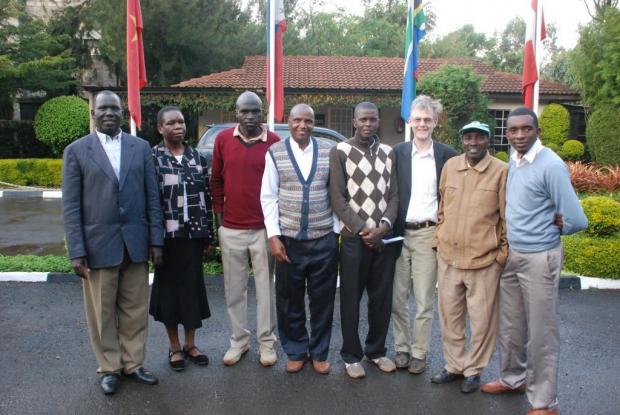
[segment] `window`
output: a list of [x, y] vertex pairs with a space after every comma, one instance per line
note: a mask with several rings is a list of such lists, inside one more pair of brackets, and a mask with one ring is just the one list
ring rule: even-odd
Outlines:
[[352, 124], [353, 112], [353, 108], [341, 107], [336, 108], [329, 108], [329, 121], [328, 127], [340, 133], [346, 137], [353, 137], [353, 128]]
[[496, 151], [502, 151], [509, 152], [510, 145], [507, 140], [506, 135], [506, 121], [508, 114], [511, 110], [498, 109], [500, 110], [490, 110], [490, 115], [494, 118], [495, 122], [495, 127], [493, 136], [493, 140], [492, 144]]

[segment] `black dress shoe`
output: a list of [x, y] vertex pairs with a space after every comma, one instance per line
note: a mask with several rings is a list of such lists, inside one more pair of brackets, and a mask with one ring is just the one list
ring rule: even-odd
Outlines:
[[101, 387], [105, 395], [111, 395], [115, 393], [118, 389], [119, 385], [119, 380], [120, 376], [116, 373], [109, 373], [102, 376], [101, 381]]
[[[208, 365], [209, 361], [208, 357], [203, 353], [195, 346], [190, 347], [192, 348], [186, 349], [184, 347], [183, 351], [186, 358], [187, 358], [194, 363], [198, 365], [204, 366]], [[191, 354], [192, 350], [195, 350], [199, 353], [195, 355], [195, 356]]]
[[466, 393], [470, 393], [475, 391], [479, 389], [480, 383], [480, 375], [471, 375], [473, 376], [469, 376], [465, 377], [461, 385], [461, 392]]
[[146, 370], [142, 367], [140, 367], [130, 374], [126, 374], [126, 376], [138, 382], [143, 383], [149, 385], [154, 385], [158, 383], [158, 379], [150, 372]]
[[441, 384], [455, 381], [456, 380], [463, 377], [463, 375], [459, 374], [452, 373], [448, 371], [444, 368], [440, 372], [436, 374], [431, 378], [431, 382], [437, 384]]

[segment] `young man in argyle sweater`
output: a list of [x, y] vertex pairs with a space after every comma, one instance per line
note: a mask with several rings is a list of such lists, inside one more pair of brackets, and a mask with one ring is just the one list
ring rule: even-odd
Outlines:
[[[360, 360], [365, 356], [384, 372], [395, 372], [395, 365], [386, 355], [385, 342], [390, 321], [393, 277], [396, 252], [393, 245], [384, 245], [382, 239], [391, 232], [398, 211], [398, 193], [393, 150], [388, 146], [380, 143], [377, 133], [379, 126], [379, 114], [376, 105], [364, 101], [355, 108], [353, 123], [356, 130], [354, 137], [333, 147], [330, 154], [330, 196], [333, 210], [339, 219], [341, 228], [340, 277], [341, 321], [343, 340], [341, 355], [345, 363], [347, 374], [354, 379], [365, 377], [365, 372]], [[358, 332], [359, 320], [359, 304], [364, 290], [367, 290], [369, 331], [363, 349], [360, 341]]]

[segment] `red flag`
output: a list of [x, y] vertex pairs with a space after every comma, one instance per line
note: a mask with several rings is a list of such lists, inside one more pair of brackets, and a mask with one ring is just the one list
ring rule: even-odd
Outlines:
[[[523, 73], [522, 78], [522, 87], [525, 106], [531, 109], [534, 107], [534, 86], [538, 79], [539, 69], [537, 65], [536, 53], [542, 53], [542, 51], [536, 51], [536, 42], [535, 33], [540, 33], [540, 40], [546, 39], [546, 31], [544, 19], [544, 14], [541, 18], [542, 23], [539, 31], [536, 27], [537, 23], [537, 5], [538, 0], [531, 0], [531, 6], [529, 16], [527, 23], [526, 36], [524, 48]], [[542, 6], [541, 11], [542, 14]]]
[[[270, 61], [272, 52], [275, 57], [274, 71], [274, 117], [277, 122], [282, 122], [284, 110], [283, 73], [283, 33], [286, 29], [286, 22], [284, 14], [284, 9], [282, 0], [269, 0], [267, 4], [268, 21], [267, 30], [267, 83], [266, 87], [267, 91], [267, 101], [271, 102], [270, 76], [271, 72]], [[275, 26], [275, 50], [270, 50], [271, 25]], [[270, 1], [275, 1], [275, 8], [276, 12], [274, 16], [270, 16]]]
[[147, 82], [145, 66], [142, 31], [143, 33], [143, 24], [140, 4], [140, 0], [127, 0], [126, 33], [126, 51], [127, 73], [127, 84], [128, 106], [130, 114], [139, 129], [141, 125], [140, 89], [146, 86]]

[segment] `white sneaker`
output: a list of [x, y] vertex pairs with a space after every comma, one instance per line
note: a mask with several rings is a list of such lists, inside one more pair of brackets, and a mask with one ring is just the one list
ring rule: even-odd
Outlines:
[[345, 366], [347, 374], [352, 378], [355, 379], [359, 379], [365, 377], [365, 371], [363, 367], [360, 362], [352, 363], [346, 363], [345, 361]]
[[277, 361], [277, 356], [276, 352], [274, 348], [268, 347], [261, 347], [260, 350], [260, 357], [259, 361], [262, 366], [267, 367], [275, 365]]
[[230, 366], [234, 365], [240, 361], [243, 356], [249, 349], [249, 344], [241, 348], [236, 348], [232, 347], [228, 349], [223, 358], [224, 365]]

